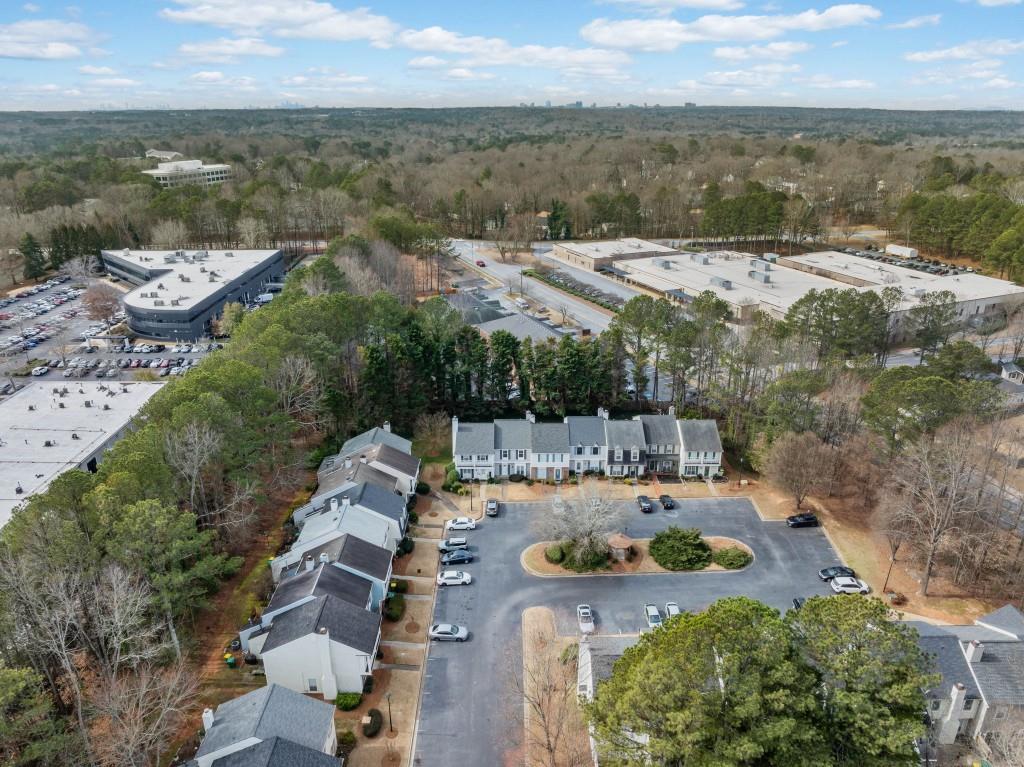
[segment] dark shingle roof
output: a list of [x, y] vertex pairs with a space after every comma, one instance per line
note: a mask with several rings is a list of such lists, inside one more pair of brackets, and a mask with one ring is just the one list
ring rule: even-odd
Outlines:
[[343, 455], [350, 454], [373, 444], [385, 444], [403, 452], [411, 453], [412, 447], [411, 441], [379, 427], [375, 427], [351, 438], [344, 443], [339, 453]]
[[352, 506], [358, 505], [383, 515], [403, 525], [406, 518], [406, 501], [400, 496], [377, 485], [368, 483], [361, 483], [349, 489], [348, 494]]
[[[926, 691], [928, 698], [944, 698], [949, 696], [952, 686], [959, 683], [965, 685], [968, 697], [975, 698], [981, 696], [961, 648], [959, 640], [951, 634], [942, 635], [936, 634], [918, 636], [918, 645], [932, 660], [932, 670], [940, 674], [940, 681], [932, 688]], [[910, 622], [916, 629], [918, 622]]]
[[614, 664], [624, 653], [628, 648], [635, 644], [637, 640], [635, 636], [601, 636], [588, 639], [591, 656], [591, 674], [595, 688], [602, 681], [608, 679], [611, 675]]
[[564, 423], [533, 423], [531, 427], [531, 448], [534, 452], [551, 453], [567, 453], [569, 444], [569, 427]]
[[1002, 632], [1024, 641], [1024, 615], [1012, 605], [1008, 604], [976, 620], [977, 624]]
[[334, 463], [329, 470], [331, 471], [343, 468], [345, 459], [351, 459], [353, 465], [361, 463], [363, 458], [370, 462], [377, 461], [406, 475], [411, 477], [416, 475], [419, 468], [419, 459], [412, 455], [385, 444], [375, 444], [350, 453], [340, 453], [334, 457]]
[[568, 427], [569, 437], [569, 444], [575, 446], [581, 445], [586, 446], [591, 446], [595, 445], [602, 446], [606, 445], [605, 436], [605, 419], [599, 416], [569, 416], [565, 420]]
[[282, 737], [300, 745], [316, 749], [322, 746], [334, 725], [334, 707], [275, 684], [270, 685], [221, 704], [216, 710], [213, 725], [204, 738], [195, 756], [204, 756], [249, 738], [267, 739], [275, 737]]
[[455, 453], [467, 455], [472, 454], [487, 454], [492, 453], [495, 447], [495, 423], [473, 423], [460, 421], [457, 426], [457, 431], [455, 437]]
[[379, 614], [355, 606], [326, 594], [291, 610], [275, 618], [262, 650], [263, 654], [283, 646], [297, 639], [326, 628], [331, 639], [360, 651], [370, 653], [374, 651], [379, 633], [381, 618]]
[[709, 419], [684, 419], [678, 421], [682, 439], [682, 450], [701, 452], [722, 452], [722, 447], [716, 421]]
[[677, 429], [677, 421], [674, 416], [666, 415], [640, 415], [634, 417], [643, 425], [647, 444], [652, 445], [674, 445], [677, 452], [679, 448], [679, 437]]
[[362, 462], [353, 462], [352, 467], [347, 467], [343, 464], [338, 468], [326, 472], [319, 475], [319, 485], [314, 501], [318, 506], [325, 502], [325, 498], [339, 495], [336, 491], [354, 483], [371, 483], [394, 494], [398, 487], [398, 480], [393, 476]]
[[529, 449], [531, 445], [531, 423], [524, 419], [499, 419], [494, 421], [494, 436], [493, 449]]
[[282, 580], [266, 608], [265, 612], [271, 612], [308, 597], [325, 595], [329, 594], [359, 607], [366, 607], [369, 602], [371, 587], [370, 582], [356, 575], [329, 564], [317, 563], [312, 571], [301, 571]]
[[339, 541], [340, 545], [337, 552], [337, 562], [364, 573], [378, 580], [383, 580], [387, 577], [393, 559], [391, 552], [384, 548], [375, 545], [355, 536], [345, 534]]
[[647, 444], [643, 426], [640, 422], [633, 420], [608, 420], [606, 424], [607, 445], [611, 448], [618, 447], [626, 449], [636, 446], [645, 451]]
[[339, 760], [318, 750], [300, 745], [280, 737], [274, 737], [217, 759], [212, 763], [212, 767], [339, 767]]
[[1001, 704], [1019, 706], [1024, 705], [1024, 642], [988, 642], [984, 645], [981, 659], [970, 664], [986, 702], [990, 705], [997, 705]]

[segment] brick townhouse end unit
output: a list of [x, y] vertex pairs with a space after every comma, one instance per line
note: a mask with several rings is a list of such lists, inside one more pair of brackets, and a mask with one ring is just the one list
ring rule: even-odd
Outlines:
[[677, 419], [674, 414], [637, 416], [632, 419], [611, 419], [607, 410], [600, 408], [596, 416], [566, 416], [561, 423], [539, 423], [529, 410], [524, 419], [498, 419], [491, 422], [461, 422], [456, 416], [452, 420], [453, 458], [460, 478], [482, 480], [520, 475], [537, 480], [564, 480], [571, 474], [590, 472], [622, 477], [639, 477], [650, 473], [689, 477], [711, 477], [721, 471], [722, 448], [716, 424], [713, 420]]

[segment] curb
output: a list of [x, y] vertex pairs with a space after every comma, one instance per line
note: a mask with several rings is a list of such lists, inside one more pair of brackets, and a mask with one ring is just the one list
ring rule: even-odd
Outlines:
[[[733, 570], [725, 569], [718, 570], [668, 571], [641, 572], [623, 573], [600, 571], [589, 573], [572, 573], [556, 574], [540, 573], [527, 566], [525, 559], [525, 554], [528, 549], [537, 544], [532, 544], [520, 553], [520, 564], [523, 570], [529, 575], [540, 578], [575, 578], [608, 577], [664, 576], [739, 574], [743, 573], [755, 564], [757, 557], [749, 545], [743, 544], [751, 553], [752, 559], [750, 563], [742, 568]], [[736, 543], [743, 543], [737, 539]]]

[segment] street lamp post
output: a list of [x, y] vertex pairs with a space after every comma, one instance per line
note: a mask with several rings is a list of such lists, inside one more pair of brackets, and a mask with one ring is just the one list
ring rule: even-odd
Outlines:
[[389, 722], [389, 732], [394, 732], [393, 725], [391, 706], [391, 691], [384, 693], [384, 697], [387, 702], [388, 706]]

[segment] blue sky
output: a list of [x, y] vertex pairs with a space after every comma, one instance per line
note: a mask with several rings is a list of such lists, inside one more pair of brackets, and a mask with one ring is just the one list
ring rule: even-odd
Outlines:
[[866, 3], [761, 2], [757, 0], [518, 0], [514, 3], [460, 0], [349, 3], [344, 0], [81, 0], [75, 5], [4, 0], [0, 8], [0, 109], [47, 109], [274, 106], [285, 102], [314, 106], [447, 106], [567, 103], [731, 104], [905, 108], [1024, 108], [1024, 0], [912, 0]]

